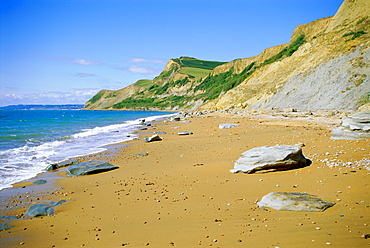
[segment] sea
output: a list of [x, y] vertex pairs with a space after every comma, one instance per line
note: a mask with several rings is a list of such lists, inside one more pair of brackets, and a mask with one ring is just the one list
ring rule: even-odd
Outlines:
[[49, 164], [57, 163], [75, 157], [102, 152], [107, 150], [107, 145], [127, 141], [137, 137], [133, 131], [141, 127], [140, 121], [144, 119], [148, 122], [162, 119], [173, 115], [173, 112], [142, 111], [100, 111], [78, 110], [0, 110], [0, 190], [9, 187], [13, 184], [31, 178], [44, 171]]

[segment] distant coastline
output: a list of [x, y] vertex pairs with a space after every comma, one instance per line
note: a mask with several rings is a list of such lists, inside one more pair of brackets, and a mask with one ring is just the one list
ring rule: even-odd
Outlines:
[[21, 105], [12, 105], [0, 107], [0, 110], [80, 110], [84, 108], [84, 104], [74, 104], [54, 105], [25, 105], [19, 104]]

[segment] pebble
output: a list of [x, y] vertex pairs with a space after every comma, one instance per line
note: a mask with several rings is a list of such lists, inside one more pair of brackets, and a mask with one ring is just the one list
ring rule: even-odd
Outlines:
[[320, 227], [316, 227], [316, 230], [321, 230], [321, 228]]

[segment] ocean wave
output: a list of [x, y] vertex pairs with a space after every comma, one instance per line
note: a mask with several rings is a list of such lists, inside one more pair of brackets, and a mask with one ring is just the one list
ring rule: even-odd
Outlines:
[[[69, 136], [55, 137], [53, 140], [39, 139], [28, 140], [27, 144], [21, 147], [0, 151], [0, 189], [9, 187], [14, 183], [31, 178], [44, 171], [47, 166], [52, 163], [57, 163], [75, 157], [102, 152], [106, 150], [106, 145], [124, 142], [138, 137], [131, 132], [140, 127], [140, 122], [143, 118], [138, 119], [123, 122], [123, 123], [85, 129]], [[144, 118], [149, 122], [162, 118], [168, 117], [174, 114], [167, 115], [155, 116]]]

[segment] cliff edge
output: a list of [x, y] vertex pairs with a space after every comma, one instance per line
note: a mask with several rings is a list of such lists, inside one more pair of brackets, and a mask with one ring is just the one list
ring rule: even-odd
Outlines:
[[187, 57], [170, 60], [161, 74], [151, 81], [146, 81], [145, 86], [138, 87], [137, 83], [119, 91], [101, 91], [86, 103], [85, 109], [123, 109], [210, 110], [222, 110], [235, 108], [245, 111], [276, 108], [294, 108], [300, 110], [354, 110], [370, 104], [370, 0], [345, 0], [337, 12], [335, 16], [317, 20], [307, 24], [297, 26], [292, 35], [290, 43], [280, 45], [266, 49], [259, 55], [248, 58], [235, 60], [227, 63], [214, 61], [205, 61]]

